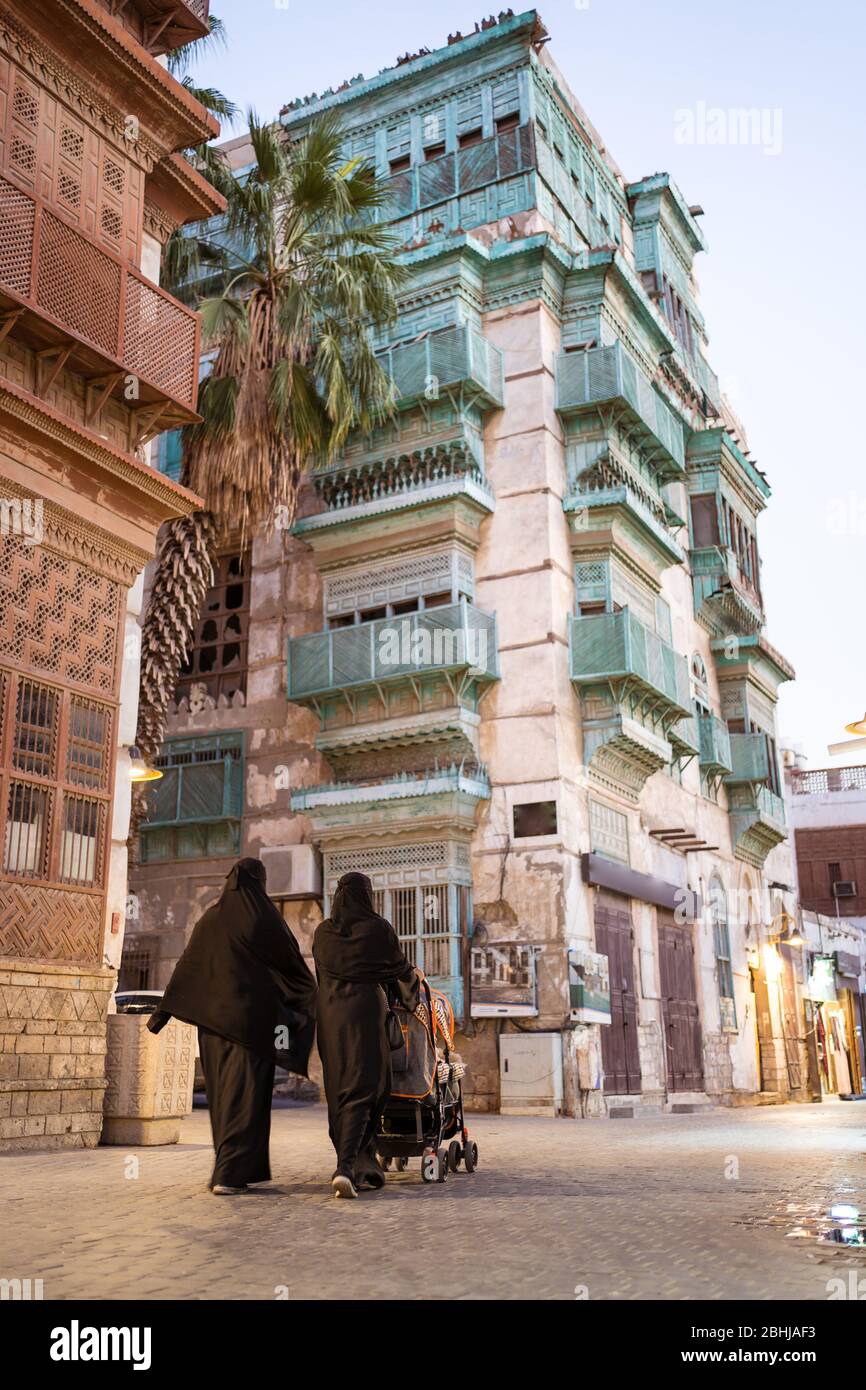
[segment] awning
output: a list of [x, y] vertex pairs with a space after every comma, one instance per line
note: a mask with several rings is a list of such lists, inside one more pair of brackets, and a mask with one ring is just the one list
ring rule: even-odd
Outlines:
[[673, 884], [656, 877], [638, 872], [595, 853], [585, 853], [581, 856], [583, 879], [587, 883], [606, 888], [629, 897], [657, 905], [672, 911], [684, 921], [693, 922], [699, 919], [701, 910], [701, 900], [699, 895], [689, 888]]

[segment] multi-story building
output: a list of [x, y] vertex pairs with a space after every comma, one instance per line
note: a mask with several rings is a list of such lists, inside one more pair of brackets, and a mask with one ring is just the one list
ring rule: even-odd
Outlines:
[[[227, 554], [184, 675], [135, 886], [141, 907], [128, 981], [162, 986], [196, 916], [215, 891], [232, 853], [262, 853], [286, 917], [306, 942], [343, 871], [362, 869], [412, 955], [455, 1003], [475, 1106], [497, 1108], [502, 1065], [508, 1103], [582, 1114], [631, 1105], [806, 1096], [794, 1015], [769, 1001], [758, 953], [769, 923], [795, 901], [774, 732], [777, 687], [794, 673], [766, 639], [756, 522], [771, 493], [709, 365], [693, 263], [705, 245], [699, 217], [666, 173], [626, 180], [551, 59], [541, 18], [532, 11], [492, 20], [378, 74], [293, 103], [280, 116], [289, 139], [326, 110], [343, 118], [347, 153], [370, 161], [390, 182], [389, 217], [410, 275], [395, 327], [378, 344], [399, 398], [393, 418], [312, 474], [294, 532], [256, 538], [249, 552]], [[604, 1013], [604, 960], [609, 964], [610, 1023], [592, 1021]]]
[[862, 1093], [866, 1088], [866, 832], [866, 767], [859, 765], [808, 769], [794, 750], [785, 750], [788, 819], [793, 832], [797, 877], [811, 964], [805, 983], [804, 997], [813, 1071], [823, 1093]]
[[0, 777], [0, 1148], [93, 1145], [99, 1138], [105, 1080], [106, 1016], [120, 958], [127, 894], [126, 845], [130, 811], [129, 748], [135, 738], [141, 577], [163, 520], [190, 511], [198, 500], [149, 464], [150, 442], [161, 429], [197, 419], [198, 317], [158, 287], [161, 245], [176, 226], [217, 213], [223, 203], [179, 151], [214, 137], [219, 126], [166, 69], [164, 52], [207, 32], [207, 0], [135, 0], [120, 6], [99, 0], [9, 0], [0, 15]]

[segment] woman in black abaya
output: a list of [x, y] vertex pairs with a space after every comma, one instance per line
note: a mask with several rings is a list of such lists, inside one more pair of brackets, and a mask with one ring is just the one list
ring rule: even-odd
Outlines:
[[244, 858], [231, 871], [220, 899], [201, 916], [165, 992], [160, 1010], [152, 1016], [147, 1026], [156, 1033], [174, 1016], [198, 1027], [200, 1056], [205, 1079], [215, 1152], [215, 1164], [210, 1185], [216, 1196], [244, 1192], [248, 1184], [270, 1180], [269, 1143], [272, 1092], [276, 1059], [290, 1071], [306, 1075], [315, 1026], [315, 983], [294, 938], [266, 892], [266, 870], [260, 859]]
[[418, 1001], [419, 975], [406, 957], [393, 927], [375, 911], [370, 880], [360, 873], [348, 873], [339, 880], [330, 915], [315, 931], [313, 953], [318, 979], [318, 1045], [328, 1106], [330, 1137], [336, 1151], [337, 1167], [331, 1182], [338, 1197], [355, 1197], [359, 1186], [381, 1187], [385, 1177], [375, 1158], [374, 1136], [391, 1084], [390, 1048], [385, 1025], [388, 1002], [385, 989], [396, 992], [407, 1007], [414, 1008]]

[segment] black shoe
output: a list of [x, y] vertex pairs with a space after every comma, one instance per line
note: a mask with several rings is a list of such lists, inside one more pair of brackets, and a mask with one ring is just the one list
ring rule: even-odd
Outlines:
[[381, 1169], [375, 1166], [361, 1168], [356, 1167], [355, 1180], [359, 1187], [378, 1190], [385, 1186], [385, 1174]]

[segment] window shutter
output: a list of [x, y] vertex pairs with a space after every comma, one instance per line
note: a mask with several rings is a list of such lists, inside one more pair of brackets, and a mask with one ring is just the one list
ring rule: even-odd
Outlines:
[[715, 494], [694, 495], [690, 500], [692, 523], [693, 543], [696, 548], [719, 545], [719, 528]]

